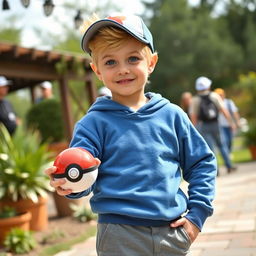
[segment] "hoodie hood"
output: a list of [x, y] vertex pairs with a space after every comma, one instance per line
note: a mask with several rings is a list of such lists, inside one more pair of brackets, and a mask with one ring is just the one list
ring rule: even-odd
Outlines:
[[97, 98], [96, 102], [92, 105], [88, 111], [89, 114], [89, 112], [98, 111], [107, 111], [124, 113], [131, 114], [137, 113], [144, 114], [150, 114], [157, 111], [170, 102], [159, 94], [149, 92], [144, 95], [148, 98], [149, 98], [149, 101], [137, 111], [136, 112], [128, 107], [124, 105], [118, 103], [112, 100], [110, 97], [106, 96]]

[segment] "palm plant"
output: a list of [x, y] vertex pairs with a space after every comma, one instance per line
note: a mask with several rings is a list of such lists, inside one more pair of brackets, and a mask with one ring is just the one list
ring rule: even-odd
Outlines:
[[34, 202], [37, 202], [39, 196], [46, 196], [46, 192], [52, 190], [49, 184], [49, 178], [42, 172], [50, 163], [50, 153], [47, 152], [47, 148], [45, 144], [40, 144], [40, 138], [37, 132], [25, 132], [21, 127], [17, 130], [13, 137], [11, 137], [6, 129], [3, 125], [0, 125], [0, 195], [0, 199], [9, 199], [13, 201], [16, 201], [20, 199], [30, 199]]

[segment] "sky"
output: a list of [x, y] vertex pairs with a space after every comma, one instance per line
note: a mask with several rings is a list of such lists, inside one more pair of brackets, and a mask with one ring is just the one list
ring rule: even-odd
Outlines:
[[[62, 28], [58, 19], [67, 24], [74, 26], [73, 19], [77, 12], [77, 10], [71, 10], [69, 12], [61, 6], [64, 0], [53, 0], [55, 7], [52, 15], [46, 17], [43, 12], [43, 0], [30, 0], [30, 4], [28, 8], [23, 7], [20, 0], [8, 0], [10, 6], [10, 10], [4, 11], [0, 9], [0, 28], [4, 25], [4, 21], [13, 15], [19, 15], [19, 19], [16, 23], [16, 25], [22, 28], [22, 34], [21, 45], [25, 47], [35, 47], [48, 50], [49, 46], [41, 44], [41, 41], [38, 37], [33, 28], [35, 28], [43, 33], [48, 31], [52, 33], [61, 37], [62, 36]], [[140, 0], [111, 0], [115, 5], [119, 7], [121, 12], [130, 13], [139, 15], [143, 13], [143, 5]], [[93, 5], [106, 0], [74, 0], [77, 4], [78, 7], [82, 7], [87, 4], [86, 8], [92, 8], [93, 10]], [[190, 4], [197, 4], [199, 0], [190, 0]]]

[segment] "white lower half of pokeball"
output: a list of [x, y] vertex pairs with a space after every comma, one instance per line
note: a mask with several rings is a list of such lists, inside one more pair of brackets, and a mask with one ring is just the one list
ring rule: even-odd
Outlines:
[[[70, 189], [75, 193], [81, 192], [88, 189], [89, 188], [94, 184], [97, 178], [98, 174], [98, 169], [95, 170], [87, 173], [84, 173], [82, 177], [79, 181], [70, 181], [70, 179], [64, 178], [63, 178], [66, 182], [61, 187], [64, 189]], [[69, 176], [74, 178], [75, 180], [78, 174], [76, 168], [71, 168], [69, 171]]]

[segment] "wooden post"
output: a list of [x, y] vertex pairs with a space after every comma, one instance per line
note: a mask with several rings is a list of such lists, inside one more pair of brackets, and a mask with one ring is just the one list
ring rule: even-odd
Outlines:
[[89, 97], [89, 101], [90, 105], [94, 103], [98, 95], [97, 94], [96, 86], [94, 85], [93, 80], [93, 72], [91, 70], [87, 70], [86, 77], [86, 82], [85, 87], [87, 91]]
[[73, 121], [71, 113], [71, 107], [69, 103], [68, 92], [68, 82], [66, 77], [62, 77], [59, 81], [60, 90], [61, 100], [62, 110], [64, 121], [65, 129], [65, 133], [69, 141], [71, 140], [73, 131]]
[[29, 87], [30, 94], [31, 96], [31, 100], [34, 105], [35, 101], [35, 87], [33, 86], [34, 87]]

